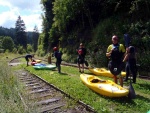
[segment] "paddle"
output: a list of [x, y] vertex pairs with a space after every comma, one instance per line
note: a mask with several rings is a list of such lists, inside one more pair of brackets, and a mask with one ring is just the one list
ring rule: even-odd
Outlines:
[[[131, 78], [131, 73], [130, 76], [130, 80], [129, 91], [128, 98], [131, 99], [135, 99], [136, 97], [135, 91], [132, 85]], [[128, 46], [129, 48], [130, 41], [131, 39], [129, 35], [128, 34], [124, 34], [125, 45], [127, 49]], [[130, 69], [130, 64], [129, 66], [129, 71]]]

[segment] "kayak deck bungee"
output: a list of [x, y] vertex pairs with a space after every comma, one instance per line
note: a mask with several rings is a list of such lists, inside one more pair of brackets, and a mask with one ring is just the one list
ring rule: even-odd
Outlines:
[[104, 80], [99, 78], [99, 77], [92, 75], [85, 74], [82, 74], [81, 73], [80, 78], [85, 85], [92, 90], [98, 93], [99, 94], [110, 97], [120, 97], [127, 96], [129, 92], [129, 90], [124, 88], [110, 80]]
[[[89, 71], [98, 76], [104, 76], [113, 78], [114, 75], [108, 70], [104, 68], [89, 68]], [[121, 74], [124, 78], [126, 76], [126, 72], [121, 72]]]

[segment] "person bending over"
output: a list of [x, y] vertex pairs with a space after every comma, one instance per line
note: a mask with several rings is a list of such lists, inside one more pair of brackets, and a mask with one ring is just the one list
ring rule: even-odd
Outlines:
[[28, 65], [30, 59], [32, 62], [34, 55], [31, 55], [29, 54], [25, 56], [25, 60], [27, 61], [27, 66], [29, 66], [29, 63]]

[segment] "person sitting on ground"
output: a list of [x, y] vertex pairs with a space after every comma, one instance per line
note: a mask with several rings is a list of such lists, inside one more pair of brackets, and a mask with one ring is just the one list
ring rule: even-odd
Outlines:
[[[79, 71], [80, 72], [84, 73], [84, 68], [85, 58], [86, 52], [86, 48], [84, 48], [83, 43], [80, 43], [80, 45], [78, 49], [77, 50], [78, 55], [77, 60]], [[82, 66], [82, 72], [81, 70], [80, 63]]]
[[56, 66], [58, 69], [58, 73], [61, 73], [61, 68], [62, 56], [62, 52], [58, 50], [60, 49], [56, 48], [58, 47], [54, 47], [53, 50], [54, 50], [54, 54], [53, 54], [56, 59]]
[[125, 67], [126, 73], [126, 79], [123, 81], [127, 82], [128, 80], [128, 78], [130, 73], [130, 71], [133, 77], [133, 83], [136, 83], [137, 70], [136, 63], [135, 51], [135, 47], [133, 46], [128, 46], [130, 47], [126, 48], [126, 54], [124, 58], [123, 62], [126, 62], [126, 69]]
[[123, 59], [125, 51], [125, 46], [124, 48], [123, 44], [119, 44], [119, 40], [117, 36], [115, 34], [112, 38], [112, 44], [108, 46], [106, 54], [106, 56], [110, 58], [110, 60], [108, 64], [108, 67], [110, 71], [114, 76], [114, 82], [117, 83], [117, 79], [119, 76], [119, 81], [121, 86], [123, 87], [123, 78], [121, 74], [122, 69], [123, 71], [124, 66]]
[[29, 64], [29, 60], [33, 61], [32, 60], [34, 56], [35, 55], [31, 55], [29, 54], [25, 56], [25, 60], [27, 61], [27, 66], [29, 66], [28, 62]]

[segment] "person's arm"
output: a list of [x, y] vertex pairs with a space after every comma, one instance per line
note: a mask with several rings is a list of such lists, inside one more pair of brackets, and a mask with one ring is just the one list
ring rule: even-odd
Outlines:
[[106, 56], [109, 57], [110, 57], [113, 50], [110, 45], [107, 49]]
[[126, 54], [123, 60], [123, 62], [126, 62], [128, 60], [129, 54], [130, 53]]
[[111, 51], [106, 53], [106, 56], [109, 57], [111, 56], [112, 50]]
[[130, 49], [126, 48], [126, 53], [125, 51], [123, 62], [126, 62], [128, 59], [130, 52], [129, 54], [129, 50]]

